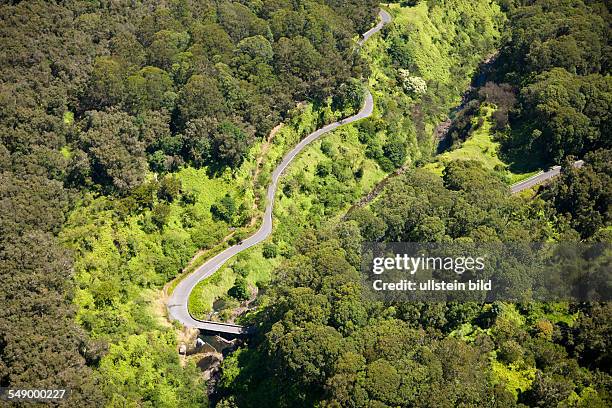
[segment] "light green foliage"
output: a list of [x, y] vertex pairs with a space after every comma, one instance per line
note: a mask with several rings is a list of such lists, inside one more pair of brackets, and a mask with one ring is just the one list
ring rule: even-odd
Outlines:
[[405, 30], [408, 40], [404, 43], [393, 43], [392, 50], [397, 53], [404, 52], [403, 68], [414, 69], [427, 81], [432, 81], [442, 84], [449, 84], [456, 79], [456, 70], [458, 66], [468, 67], [460, 83], [452, 84], [458, 87], [457, 91], [461, 92], [482, 57], [482, 53], [490, 52], [495, 46], [495, 42], [500, 36], [500, 27], [505, 19], [497, 3], [465, 0], [447, 0], [440, 2], [430, 2], [422, 1], [414, 7], [399, 9], [393, 6], [392, 10], [396, 11], [394, 25]]
[[512, 363], [508, 365], [492, 359], [491, 368], [494, 382], [503, 384], [507, 390], [513, 394], [515, 398], [517, 397], [519, 392], [526, 391], [531, 385], [535, 377], [536, 367], [523, 367], [519, 364]]
[[[374, 160], [367, 158], [364, 147], [359, 141], [358, 129], [353, 125], [348, 125], [324, 137], [325, 142], [337, 147], [339, 154], [331, 159], [320, 150], [322, 142], [318, 141], [307, 147], [295, 160], [284, 176], [279, 191], [275, 208], [275, 216], [278, 220], [276, 236], [281, 237], [284, 242], [291, 243], [297, 232], [306, 227], [319, 225], [347, 208], [351, 202], [371, 189], [375, 182], [381, 179], [385, 173]], [[329, 174], [321, 173], [321, 165], [329, 166]], [[362, 178], [355, 177], [361, 168]]]
[[501, 160], [499, 156], [500, 143], [493, 140], [492, 122], [491, 116], [495, 110], [495, 106], [484, 104], [480, 107], [479, 114], [471, 119], [473, 124], [474, 130], [466, 141], [462, 142], [460, 146], [444, 153], [436, 157], [436, 161], [424, 167], [441, 176], [446, 164], [455, 160], [475, 160], [481, 163], [485, 168], [498, 173], [507, 180], [508, 184], [513, 184], [537, 174], [538, 170], [527, 173], [514, 173], [508, 169], [508, 165]]
[[112, 344], [108, 352], [100, 363], [99, 374], [105, 378], [106, 394], [111, 396], [107, 406], [116, 407], [130, 405], [172, 408], [177, 407], [200, 407], [207, 402], [202, 382], [196, 374], [197, 368], [191, 364], [184, 369], [179, 365], [179, 357], [175, 349], [176, 340], [171, 332], [163, 333], [155, 331], [148, 334], [133, 335], [116, 344]]
[[74, 113], [70, 111], [65, 111], [63, 115], [63, 123], [67, 125], [72, 125], [74, 122]]
[[480, 62], [495, 50], [501, 36], [501, 30], [505, 19], [496, 2], [471, 2], [464, 0], [449, 0], [442, 2], [419, 2], [415, 7], [404, 7], [393, 3], [389, 7], [394, 19], [386, 35], [370, 39], [363, 50], [371, 69], [370, 84], [377, 101], [374, 118], [380, 118], [383, 122], [374, 124], [384, 129], [378, 129], [365, 139], [371, 148], [371, 155], [376, 158], [383, 167], [390, 169], [391, 165], [384, 160], [384, 155], [377, 146], [383, 146], [390, 135], [405, 142], [407, 146], [407, 157], [413, 160], [427, 158], [432, 154], [433, 146], [432, 134], [435, 127], [460, 100]]

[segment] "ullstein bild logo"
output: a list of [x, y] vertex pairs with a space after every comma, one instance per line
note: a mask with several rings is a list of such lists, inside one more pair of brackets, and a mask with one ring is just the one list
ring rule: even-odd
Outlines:
[[557, 301], [561, 300], [576, 301], [609, 301], [611, 296], [612, 250], [610, 244], [559, 243], [555, 244], [543, 243], [451, 243], [445, 244], [423, 243], [366, 243], [362, 249], [362, 271], [366, 292], [377, 299], [389, 301], [471, 301], [488, 302], [497, 300], [514, 301]]

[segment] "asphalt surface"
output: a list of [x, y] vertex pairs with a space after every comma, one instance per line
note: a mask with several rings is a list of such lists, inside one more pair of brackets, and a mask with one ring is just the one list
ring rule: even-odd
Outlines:
[[362, 35], [362, 38], [357, 42], [360, 46], [368, 40], [372, 35], [376, 33], [382, 29], [384, 25], [388, 24], [392, 19], [391, 15], [385, 10], [381, 9], [379, 13], [380, 20], [375, 27], [372, 28]]
[[[192, 317], [188, 309], [188, 302], [189, 296], [193, 289], [199, 282], [215, 273], [231, 258], [241, 252], [263, 241], [271, 234], [273, 227], [272, 217], [275, 198], [278, 182], [284, 171], [293, 159], [309, 144], [329, 132], [343, 125], [351, 123], [370, 116], [374, 109], [373, 98], [370, 92], [366, 90], [364, 105], [358, 113], [352, 116], [327, 125], [315, 131], [299, 142], [290, 152], [286, 154], [281, 162], [272, 173], [272, 181], [267, 191], [266, 206], [262, 224], [258, 231], [238, 244], [228, 248], [206, 262], [179, 283], [174, 290], [168, 302], [167, 307], [170, 317], [188, 327], [194, 327], [204, 330], [232, 334], [242, 334], [247, 332], [248, 328], [238, 325], [199, 320]], [[379, 14], [380, 20], [378, 24], [363, 35], [358, 45], [361, 45], [374, 34], [382, 29], [384, 25], [391, 21], [391, 16], [385, 10], [380, 10]]]
[[[517, 193], [543, 183], [559, 175], [561, 170], [561, 166], [553, 166], [547, 171], [542, 172], [511, 186], [510, 189], [512, 194]], [[578, 168], [582, 167], [584, 163], [582, 160], [577, 160], [579, 161], [574, 162], [573, 166]]]

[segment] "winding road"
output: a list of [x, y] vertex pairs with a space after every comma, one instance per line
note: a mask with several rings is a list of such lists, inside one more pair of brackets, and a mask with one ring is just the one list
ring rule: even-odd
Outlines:
[[[193, 327], [207, 331], [237, 335], [248, 333], [249, 328], [233, 324], [199, 320], [192, 317], [188, 309], [188, 302], [190, 293], [199, 282], [213, 274], [223, 266], [230, 258], [263, 241], [271, 234], [273, 227], [272, 217], [276, 191], [279, 180], [284, 171], [294, 158], [309, 144], [329, 132], [339, 127], [368, 117], [372, 114], [374, 106], [373, 98], [370, 92], [366, 90], [364, 105], [358, 113], [352, 116], [327, 125], [310, 134], [299, 142], [290, 152], [286, 154], [281, 162], [272, 173], [272, 181], [267, 191], [265, 211], [262, 224], [259, 230], [239, 244], [232, 246], [210, 259], [181, 281], [174, 290], [168, 302], [167, 307], [170, 317], [188, 327]], [[379, 13], [380, 20], [377, 25], [365, 33], [358, 42], [360, 46], [374, 34], [381, 30], [383, 26], [391, 21], [391, 14], [381, 9]]]
[[[559, 175], [561, 171], [561, 166], [556, 165], [558, 166], [554, 166], [548, 170], [537, 174], [527, 179], [515, 184], [510, 187], [511, 193], [514, 194], [533, 187]], [[584, 163], [581, 159], [573, 163], [574, 167], [578, 168], [582, 167]]]

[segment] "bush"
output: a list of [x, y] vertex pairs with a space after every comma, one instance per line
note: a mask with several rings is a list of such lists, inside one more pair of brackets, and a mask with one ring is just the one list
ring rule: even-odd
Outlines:
[[164, 203], [160, 203], [156, 205], [151, 213], [151, 219], [154, 224], [161, 230], [166, 224], [170, 215], [170, 206]]
[[250, 296], [250, 290], [249, 292], [247, 281], [242, 277], [237, 277], [234, 286], [228, 290], [228, 295], [236, 299], [241, 301], [248, 300]]
[[238, 275], [244, 278], [248, 276], [250, 271], [246, 264], [242, 263], [235, 263], [232, 267], [233, 271]]
[[225, 221], [231, 223], [236, 212], [236, 203], [232, 196], [227, 193], [219, 202], [215, 203], [211, 206], [211, 212], [215, 219]]
[[278, 247], [273, 243], [265, 243], [263, 247], [262, 253], [265, 259], [275, 258], [278, 254]]
[[515, 362], [520, 359], [523, 355], [523, 349], [516, 341], [512, 340], [507, 340], [502, 343], [499, 350], [497, 354], [499, 360], [509, 364]]
[[334, 156], [333, 147], [332, 143], [330, 140], [326, 139], [321, 142], [320, 148], [323, 154], [324, 154], [330, 158]]

